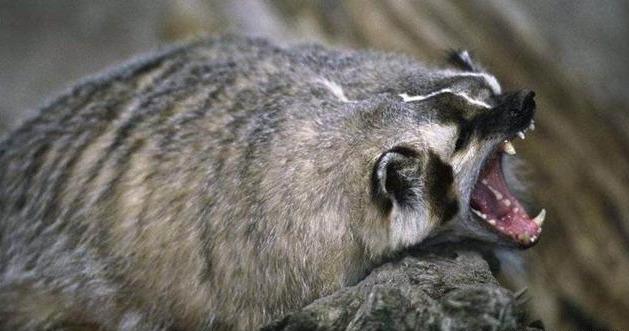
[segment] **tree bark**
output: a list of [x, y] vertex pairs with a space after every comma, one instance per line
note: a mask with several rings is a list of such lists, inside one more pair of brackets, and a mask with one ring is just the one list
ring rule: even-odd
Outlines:
[[[477, 252], [465, 250], [446, 250], [441, 252], [417, 253], [383, 265], [375, 270], [365, 279], [355, 286], [344, 288], [329, 296], [317, 300], [304, 308], [266, 326], [262, 330], [266, 331], [311, 330], [488, 330], [541, 330], [528, 323], [515, 295], [510, 291], [500, 286], [491, 273], [488, 265]], [[523, 295], [519, 295], [520, 303]]]

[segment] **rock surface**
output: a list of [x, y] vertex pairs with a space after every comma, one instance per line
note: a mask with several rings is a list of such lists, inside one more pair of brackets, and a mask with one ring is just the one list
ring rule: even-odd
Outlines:
[[264, 327], [263, 331], [294, 330], [527, 330], [531, 331], [540, 329], [526, 325], [524, 313], [520, 309], [516, 295], [499, 285], [493, 276], [488, 265], [478, 252], [456, 250], [449, 252], [413, 254], [383, 265], [376, 269], [357, 285], [341, 289], [329, 296], [319, 299], [302, 309]]

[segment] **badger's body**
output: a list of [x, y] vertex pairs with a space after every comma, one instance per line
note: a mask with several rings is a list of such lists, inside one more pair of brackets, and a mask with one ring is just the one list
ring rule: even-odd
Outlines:
[[45, 107], [36, 118], [26, 123], [0, 144], [0, 329], [30, 330], [63, 327], [133, 330], [176, 329], [250, 329], [359, 279], [384, 256], [420, 242], [437, 228], [457, 235], [476, 227], [468, 222], [470, 193], [483, 162], [502, 138], [528, 126], [531, 114], [525, 124], [464, 126], [492, 112], [498, 115], [500, 89], [492, 75], [451, 70], [430, 70], [405, 57], [377, 53], [332, 51], [315, 46], [281, 49], [260, 40], [225, 38], [180, 46], [132, 63], [103, 76], [87, 80]]

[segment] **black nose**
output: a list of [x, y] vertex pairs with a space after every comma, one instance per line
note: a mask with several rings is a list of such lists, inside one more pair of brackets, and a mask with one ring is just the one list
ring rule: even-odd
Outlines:
[[516, 103], [519, 104], [519, 108], [521, 112], [526, 113], [534, 113], [536, 105], [534, 98], [535, 96], [535, 92], [528, 90], [522, 90], [517, 92]]
[[534, 112], [536, 106], [534, 98], [536, 94], [532, 91], [524, 89], [516, 92], [507, 93], [503, 94], [502, 102], [498, 106], [504, 111], [510, 112], [509, 116], [520, 116], [527, 115]]
[[516, 92], [506, 93], [502, 96], [498, 106], [494, 109], [502, 125], [506, 127], [508, 133], [514, 133], [526, 129], [530, 124], [535, 112], [536, 104], [534, 99], [535, 95], [533, 91], [524, 89]]

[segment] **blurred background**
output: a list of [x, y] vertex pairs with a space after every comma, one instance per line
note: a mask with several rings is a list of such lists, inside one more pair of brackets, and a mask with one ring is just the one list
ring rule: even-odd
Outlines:
[[429, 63], [442, 66], [444, 52], [449, 49], [468, 48], [482, 64], [498, 76], [506, 90], [524, 87], [536, 90], [538, 103], [537, 130], [525, 140], [515, 143], [520, 155], [528, 161], [534, 204], [549, 211], [540, 245], [522, 253], [527, 263], [507, 268], [501, 278], [513, 289], [529, 286], [529, 309], [533, 317], [542, 319], [549, 330], [629, 330], [629, 63], [629, 2], [621, 0], [557, 0], [486, 0], [478, 1], [408, 0], [348, 1], [244, 0], [221, 1], [217, 0], [112, 0], [106, 1], [54, 0], [0, 0], [0, 135], [14, 128], [48, 99], [84, 76], [95, 73], [135, 55], [174, 41], [209, 35], [233, 33], [268, 37], [281, 45], [314, 40], [334, 47], [367, 48], [405, 53]]

